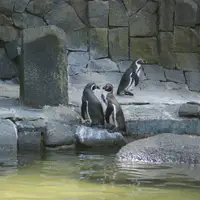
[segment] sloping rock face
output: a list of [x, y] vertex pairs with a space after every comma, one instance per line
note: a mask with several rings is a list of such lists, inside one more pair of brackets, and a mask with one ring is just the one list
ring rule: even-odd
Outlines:
[[154, 136], [148, 138], [135, 141], [130, 143], [125, 146], [117, 153], [116, 158], [119, 162], [131, 161], [132, 162], [142, 162], [165, 163], [179, 163], [196, 164], [200, 164], [200, 137], [198, 136], [181, 135], [169, 134], [162, 134]]

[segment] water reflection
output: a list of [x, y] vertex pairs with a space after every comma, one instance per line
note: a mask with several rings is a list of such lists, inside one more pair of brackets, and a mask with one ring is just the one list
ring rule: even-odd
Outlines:
[[[184, 199], [188, 195], [189, 199], [196, 200], [200, 198], [200, 166], [182, 165], [164, 165], [141, 163], [124, 163], [115, 162], [115, 152], [87, 151], [79, 151], [71, 150], [70, 152], [62, 151], [48, 151], [41, 153], [22, 152], [15, 156], [11, 156], [0, 154], [0, 193], [4, 195], [1, 199], [55, 199], [66, 199], [66, 197], [76, 199], [83, 199], [85, 200], [89, 198], [94, 199], [132, 199], [133, 197], [137, 199], [145, 199], [149, 197], [159, 199]], [[185, 196], [179, 195], [179, 191], [184, 187]], [[171, 195], [172, 198], [167, 198]]]

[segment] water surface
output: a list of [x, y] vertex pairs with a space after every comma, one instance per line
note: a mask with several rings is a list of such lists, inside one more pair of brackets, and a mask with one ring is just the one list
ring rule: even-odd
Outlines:
[[19, 157], [3, 156], [1, 153], [0, 160], [0, 188], [1, 200], [27, 200], [31, 199], [66, 200], [91, 200], [89, 199], [110, 200], [122, 199], [125, 200], [175, 200], [200, 200], [200, 167], [196, 166], [180, 165], [160, 165], [128, 163], [116, 163], [114, 159], [115, 152], [100, 153], [99, 151], [70, 151], [72, 152], [61, 151], [57, 152], [53, 151], [48, 151], [41, 155], [37, 153], [24, 153], [17, 156]]

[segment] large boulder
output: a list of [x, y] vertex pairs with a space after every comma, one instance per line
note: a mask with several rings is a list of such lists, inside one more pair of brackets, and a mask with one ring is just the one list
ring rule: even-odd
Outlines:
[[17, 150], [17, 139], [18, 141], [17, 129], [14, 123], [11, 121], [7, 119], [1, 119], [0, 122], [0, 152], [16, 152]]
[[66, 52], [66, 47], [65, 43], [66, 39], [64, 31], [52, 25], [53, 26], [44, 26], [36, 28], [32, 28], [23, 30], [22, 40], [23, 46], [22, 45], [23, 50], [21, 55], [22, 59], [20, 86], [20, 97], [22, 102], [26, 105], [37, 107], [41, 107], [45, 105], [51, 105], [68, 104], [68, 84]]
[[198, 72], [185, 72], [186, 81], [190, 90], [195, 91], [200, 91], [200, 73]]
[[0, 42], [1, 40], [5, 42], [9, 42], [18, 38], [19, 36], [19, 30], [12, 26], [0, 26]]
[[163, 133], [158, 135], [147, 138], [134, 141], [130, 143], [125, 146], [117, 153], [116, 157], [120, 162], [129, 161], [161, 163], [179, 163], [196, 164], [200, 163], [200, 136], [180, 135]]
[[182, 104], [179, 109], [178, 113], [180, 117], [195, 117], [200, 118], [200, 105], [199, 103], [191, 102], [187, 102], [189, 103]]

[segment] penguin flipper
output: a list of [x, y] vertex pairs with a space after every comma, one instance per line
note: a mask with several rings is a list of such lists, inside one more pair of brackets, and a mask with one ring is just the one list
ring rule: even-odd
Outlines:
[[113, 106], [110, 104], [108, 104], [105, 114], [105, 117], [106, 123], [109, 123], [109, 118], [113, 111]]
[[82, 101], [81, 108], [81, 115], [84, 120], [85, 120], [86, 107], [86, 103], [83, 99]]
[[137, 74], [135, 73], [132, 75], [134, 80], [135, 80], [135, 88], [139, 83], [139, 78]]

